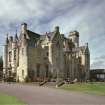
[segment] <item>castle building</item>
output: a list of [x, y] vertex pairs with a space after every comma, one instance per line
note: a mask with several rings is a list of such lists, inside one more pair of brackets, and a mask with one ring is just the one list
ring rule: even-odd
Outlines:
[[90, 55], [89, 51], [88, 44], [87, 44], [83, 46], [79, 46], [79, 32], [75, 31], [70, 32], [68, 36], [69, 37], [65, 37], [63, 33], [62, 35], [59, 30], [59, 28], [57, 25], [55, 28], [52, 32], [47, 32], [43, 35], [38, 34], [28, 30], [27, 25], [28, 24], [25, 23], [21, 24], [21, 30], [19, 35], [16, 34], [13, 38], [13, 36], [7, 36], [5, 43], [4, 51], [3, 56], [3, 70], [4, 78], [11, 77], [12, 77], [17, 80], [15, 81], [24, 82], [28, 80], [31, 81], [42, 81], [46, 80], [51, 81], [59, 81], [68, 80], [73, 81], [76, 77], [78, 81], [82, 80], [86, 80], [89, 79], [90, 59]]

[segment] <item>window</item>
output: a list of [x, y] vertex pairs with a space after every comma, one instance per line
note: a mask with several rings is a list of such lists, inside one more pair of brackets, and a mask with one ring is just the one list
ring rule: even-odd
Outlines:
[[31, 70], [28, 71], [28, 75], [31, 80], [33, 78], [35, 74], [34, 70], [29, 69]]
[[49, 73], [48, 72], [48, 65], [45, 65], [46, 73], [46, 78], [47, 78]]
[[14, 60], [16, 60], [16, 48], [14, 51]]
[[11, 70], [10, 72], [9, 70], [9, 76], [13, 75], [12, 74]]
[[9, 62], [11, 62], [11, 60], [12, 52], [9, 52]]
[[24, 76], [24, 70], [22, 70], [22, 76]]
[[24, 38], [26, 39], [26, 34], [24, 34]]
[[29, 43], [29, 47], [34, 48], [36, 47], [36, 42], [33, 40], [32, 39]]
[[37, 65], [36, 69], [37, 67], [37, 71], [36, 74], [38, 78], [40, 75], [40, 64], [37, 64]]

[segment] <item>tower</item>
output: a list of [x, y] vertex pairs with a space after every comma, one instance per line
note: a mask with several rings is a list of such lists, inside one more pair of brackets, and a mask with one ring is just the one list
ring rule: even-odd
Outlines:
[[28, 54], [27, 56], [28, 52], [27, 54], [28, 50], [27, 52], [28, 48], [27, 34], [27, 25], [28, 24], [25, 23], [21, 24], [21, 32], [19, 38], [20, 38], [19, 41], [19, 46], [20, 44], [19, 49], [19, 65], [17, 69], [17, 81], [24, 82], [25, 82], [26, 79], [28, 75]]
[[61, 82], [64, 78], [64, 59], [63, 44], [63, 40], [61, 35], [59, 31], [59, 27], [57, 25], [54, 30], [52, 36], [51, 34], [51, 39], [49, 45], [49, 62], [50, 60], [52, 74], [54, 79], [56, 79], [56, 82]]
[[75, 31], [71, 31], [73, 32], [70, 32], [69, 36], [69, 40], [70, 38], [74, 44], [76, 48], [79, 47], [79, 32]]
[[3, 77], [5, 78], [6, 77], [8, 68], [7, 69], [8, 65], [7, 67], [8, 63], [8, 44], [9, 42], [8, 37], [8, 33], [5, 41], [5, 44], [3, 50]]
[[80, 55], [81, 61], [81, 71], [82, 81], [87, 81], [85, 80], [89, 79], [89, 75], [90, 65], [90, 54], [88, 46], [88, 43], [86, 43], [84, 47], [83, 45], [80, 49], [80, 53], [79, 51]]
[[86, 61], [85, 65], [86, 75], [86, 80], [89, 79], [89, 75], [90, 65], [90, 53], [88, 45], [88, 43], [86, 43], [85, 48], [86, 46], [85, 53], [85, 63]]
[[[16, 76], [17, 69], [17, 65], [18, 57], [17, 58], [18, 54], [18, 40], [17, 31], [14, 37], [13, 36], [12, 49], [12, 72], [14, 76]], [[16, 78], [17, 77], [15, 77], [15, 78]]]

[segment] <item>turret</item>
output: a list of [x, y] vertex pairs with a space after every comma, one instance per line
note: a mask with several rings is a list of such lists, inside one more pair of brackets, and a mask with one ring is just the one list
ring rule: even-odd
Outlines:
[[17, 41], [16, 34], [13, 38], [12, 45], [12, 49], [16, 49], [17, 47]]
[[75, 31], [71, 31], [73, 32], [70, 32], [69, 37], [69, 39], [71, 39], [75, 46], [75, 47], [79, 47], [79, 32]]
[[11, 36], [9, 36], [9, 43], [12, 43], [13, 41], [13, 37]]
[[16, 34], [13, 38], [12, 47], [12, 73], [16, 73], [16, 64], [17, 52], [17, 43]]
[[86, 64], [86, 79], [89, 79], [89, 75], [90, 67], [90, 53], [88, 45], [88, 43], [86, 43], [85, 47], [86, 46], [85, 54], [85, 58], [86, 62], [85, 60]]
[[7, 74], [7, 73], [8, 67], [7, 69], [8, 65], [7, 67], [8, 63], [8, 42], [9, 44], [8, 33], [5, 41], [5, 44], [3, 48], [3, 78], [4, 76], [4, 79]]
[[86, 55], [90, 55], [89, 46], [88, 48], [88, 43], [86, 43], [85, 46], [86, 48], [85, 53]]
[[85, 75], [84, 80], [87, 81], [85, 80], [89, 79], [89, 75], [90, 65], [90, 54], [88, 44], [87, 42], [84, 47], [83, 45], [81, 48], [81, 55], [80, 53], [81, 59], [82, 70], [82, 74], [84, 74]]

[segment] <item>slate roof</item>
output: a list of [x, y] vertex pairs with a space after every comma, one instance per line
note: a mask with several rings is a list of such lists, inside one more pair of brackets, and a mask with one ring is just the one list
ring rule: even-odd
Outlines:
[[30, 39], [40, 38], [38, 37], [42, 36], [38, 34], [29, 30], [27, 30], [27, 33]]

